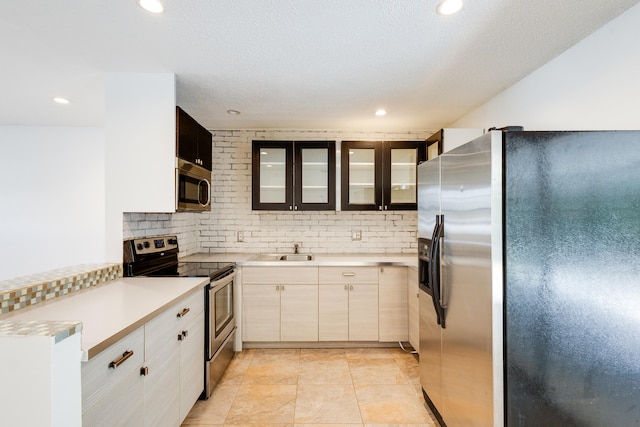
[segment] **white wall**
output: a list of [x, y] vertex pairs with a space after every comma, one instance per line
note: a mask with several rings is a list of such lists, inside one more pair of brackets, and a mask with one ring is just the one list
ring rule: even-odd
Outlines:
[[0, 234], [2, 241], [0, 248], [0, 280], [86, 263], [104, 262], [105, 250], [105, 223], [104, 204], [105, 189], [104, 134], [100, 128], [38, 127], [0, 126]]
[[493, 126], [522, 125], [527, 130], [621, 130], [640, 129], [640, 52], [637, 47], [640, 36], [640, 4], [629, 10], [490, 101], [453, 123], [450, 127], [479, 127], [488, 128]]

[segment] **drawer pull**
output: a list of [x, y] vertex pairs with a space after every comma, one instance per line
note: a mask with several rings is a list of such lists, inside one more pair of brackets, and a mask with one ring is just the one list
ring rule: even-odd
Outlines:
[[177, 314], [177, 317], [180, 318], [185, 316], [190, 310], [189, 308], [184, 308], [181, 312]]
[[188, 333], [188, 331], [187, 330], [183, 330], [182, 332], [178, 334], [178, 341], [182, 341], [187, 337]]
[[132, 356], [133, 356], [134, 352], [133, 350], [129, 350], [124, 352], [120, 358], [109, 363], [109, 368], [111, 368], [115, 369], [123, 363]]
[[353, 277], [357, 274], [353, 272], [343, 272], [342, 275], [344, 277]]

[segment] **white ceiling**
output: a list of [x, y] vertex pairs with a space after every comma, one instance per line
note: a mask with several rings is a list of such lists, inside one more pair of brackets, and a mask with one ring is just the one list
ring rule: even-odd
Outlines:
[[[163, 0], [166, 12], [156, 16], [141, 9], [134, 0], [0, 0], [0, 79], [3, 93], [0, 97], [0, 125], [102, 126], [105, 72], [174, 72], [177, 76], [177, 103], [209, 129], [278, 128], [399, 130], [434, 129], [446, 126], [513, 84], [635, 4], [637, 0], [465, 0], [465, 8], [456, 15], [445, 17], [435, 15], [436, 0]], [[55, 95], [70, 98], [72, 103], [63, 107], [50, 101]], [[378, 108], [387, 108], [388, 116], [376, 117], [373, 113]], [[243, 112], [238, 116], [227, 115], [228, 108]]]

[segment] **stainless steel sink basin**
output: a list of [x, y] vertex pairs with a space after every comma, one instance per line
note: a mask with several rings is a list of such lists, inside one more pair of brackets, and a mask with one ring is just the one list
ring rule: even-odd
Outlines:
[[284, 261], [309, 261], [313, 260], [313, 255], [307, 254], [287, 254], [279, 257], [279, 260]]

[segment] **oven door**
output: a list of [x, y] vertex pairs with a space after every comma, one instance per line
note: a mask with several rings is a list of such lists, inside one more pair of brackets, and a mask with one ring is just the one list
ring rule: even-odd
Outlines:
[[235, 328], [234, 305], [234, 292], [233, 288], [235, 272], [211, 283], [208, 288], [208, 296], [207, 305], [209, 312], [208, 323], [207, 327], [208, 331], [208, 337], [207, 360], [211, 360], [224, 341]]
[[176, 170], [176, 211], [210, 211], [211, 207], [211, 172], [194, 164], [178, 158], [178, 167]]

